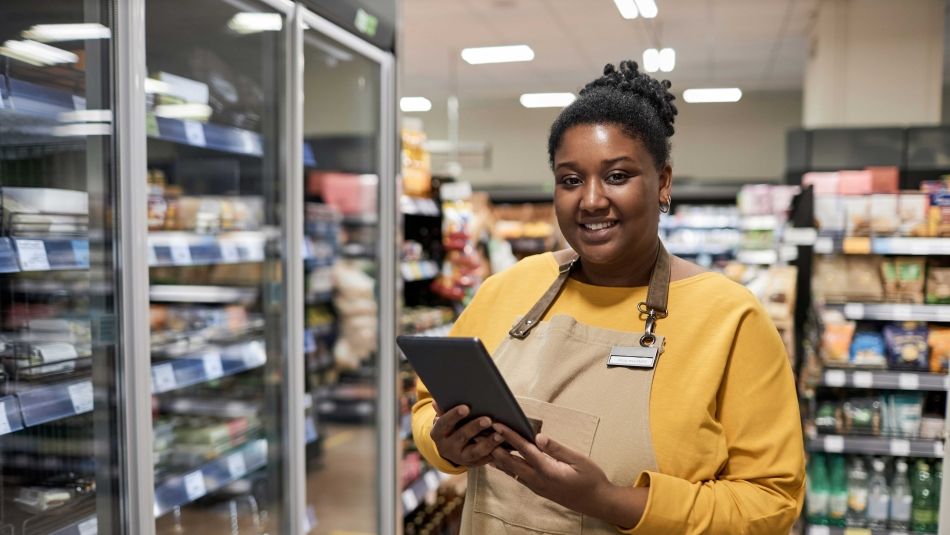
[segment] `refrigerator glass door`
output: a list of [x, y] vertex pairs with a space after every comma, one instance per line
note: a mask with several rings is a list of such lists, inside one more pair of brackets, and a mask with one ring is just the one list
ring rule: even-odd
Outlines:
[[156, 533], [246, 534], [281, 533], [284, 515], [282, 433], [284, 329], [281, 297], [284, 260], [281, 246], [282, 188], [280, 153], [284, 140], [281, 106], [285, 85], [286, 15], [252, 0], [148, 0], [146, 4], [148, 171], [148, 199], [142, 199], [142, 209], [148, 211], [149, 237], [151, 347], [155, 473]]
[[381, 400], [378, 387], [380, 374], [380, 259], [378, 249], [381, 237], [380, 178], [384, 173], [379, 150], [383, 141], [381, 119], [382, 68], [379, 63], [317, 29], [305, 26], [303, 37], [304, 59], [303, 84], [303, 140], [305, 247], [305, 340], [307, 460], [307, 534], [381, 533], [378, 506], [381, 483], [379, 461], [381, 440], [377, 417]]
[[4, 0], [0, 6], [0, 535], [108, 533], [121, 528], [122, 497], [118, 456], [120, 437], [117, 387], [121, 364], [116, 345], [115, 219], [116, 172], [113, 150], [112, 41], [111, 2], [91, 0]]

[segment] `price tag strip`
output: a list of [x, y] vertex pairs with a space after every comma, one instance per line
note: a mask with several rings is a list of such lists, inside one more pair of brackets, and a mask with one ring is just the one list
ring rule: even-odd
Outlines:
[[185, 238], [173, 239], [169, 245], [172, 259], [172, 264], [178, 266], [192, 265], [192, 258], [189, 243]]
[[237, 479], [242, 477], [247, 473], [247, 469], [244, 457], [242, 453], [236, 453], [227, 457], [227, 464], [229, 473], [232, 479]]
[[840, 453], [844, 451], [844, 437], [837, 435], [830, 435], [824, 437], [823, 442], [823, 448], [825, 452], [832, 453]]
[[224, 373], [222, 361], [220, 353], [214, 352], [202, 355], [202, 358], [205, 374], [208, 380], [214, 380], [224, 376]]
[[847, 375], [845, 371], [841, 370], [826, 370], [824, 376], [824, 381], [827, 386], [834, 387], [842, 387], [846, 385], [846, 381]]
[[98, 520], [95, 516], [94, 518], [88, 519], [78, 524], [78, 530], [80, 535], [98, 535]]
[[41, 240], [15, 239], [21, 270], [26, 271], [47, 271], [51, 269], [44, 242]]
[[855, 387], [860, 388], [872, 388], [874, 382], [872, 373], [867, 371], [855, 371], [852, 376], [852, 381]]
[[177, 382], [173, 365], [172, 363], [164, 363], [158, 365], [153, 368], [153, 392], [160, 393], [170, 391], [177, 388]]
[[6, 411], [5, 402], [0, 401], [0, 435], [4, 435], [10, 433], [12, 430]]
[[203, 125], [199, 122], [186, 120], [187, 121], [183, 121], [186, 138], [189, 144], [200, 147], [206, 147], [206, 139]]

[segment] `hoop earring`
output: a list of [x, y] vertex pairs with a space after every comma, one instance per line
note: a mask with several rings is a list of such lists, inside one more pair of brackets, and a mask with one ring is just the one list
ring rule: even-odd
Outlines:
[[671, 198], [664, 201], [666, 202], [661, 202], [659, 206], [660, 212], [661, 212], [665, 214], [670, 212], [671, 208]]

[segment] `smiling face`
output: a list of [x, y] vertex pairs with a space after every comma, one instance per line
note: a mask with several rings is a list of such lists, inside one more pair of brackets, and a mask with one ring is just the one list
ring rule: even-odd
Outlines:
[[630, 137], [616, 124], [579, 124], [565, 131], [553, 159], [555, 182], [554, 206], [560, 228], [569, 244], [581, 257], [582, 265], [621, 277], [646, 259], [652, 264], [658, 240], [659, 203], [669, 200], [672, 171], [668, 163], [659, 168], [641, 141]]

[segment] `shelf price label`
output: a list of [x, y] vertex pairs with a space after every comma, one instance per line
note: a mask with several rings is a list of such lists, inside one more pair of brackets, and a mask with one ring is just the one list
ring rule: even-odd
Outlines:
[[166, 392], [177, 388], [177, 382], [172, 362], [157, 365], [153, 369], [153, 391], [156, 393]]
[[808, 535], [830, 535], [830, 530], [828, 526], [817, 526], [813, 525], [808, 528]]
[[236, 453], [227, 457], [227, 464], [229, 473], [232, 479], [236, 479], [242, 477], [247, 473], [246, 463], [242, 453]]
[[222, 361], [220, 353], [212, 352], [202, 356], [203, 365], [206, 376], [208, 380], [213, 380], [222, 377], [224, 373]]
[[919, 376], [915, 374], [907, 373], [901, 373], [899, 376], [899, 388], [906, 390], [917, 390], [919, 387]]
[[255, 368], [261, 366], [266, 363], [267, 357], [263, 345], [257, 342], [248, 344], [244, 349], [243, 356], [244, 363], [247, 368]]
[[22, 271], [46, 271], [50, 270], [50, 266], [44, 242], [41, 240], [17, 239], [15, 241]]
[[901, 439], [893, 439], [890, 441], [889, 450], [891, 455], [901, 457], [906, 457], [910, 455], [911, 445], [909, 440]]
[[207, 491], [203, 474], [200, 470], [187, 474], [184, 478], [184, 482], [186, 494], [189, 500], [193, 501], [198, 499], [205, 495]]
[[419, 502], [417, 497], [411, 488], [409, 488], [402, 492], [402, 499], [404, 510], [404, 514], [415, 510], [419, 506]]
[[852, 381], [855, 387], [860, 388], [872, 388], [874, 380], [873, 379], [873, 375], [871, 372], [863, 371], [855, 371], [852, 376]]
[[6, 411], [5, 402], [0, 402], [0, 435], [4, 435], [10, 433], [12, 430], [11, 426], [10, 426]]
[[187, 121], [183, 121], [186, 138], [188, 143], [192, 145], [202, 147], [206, 146], [206, 139], [203, 125], [199, 122], [186, 120]]
[[894, 304], [892, 310], [893, 319], [900, 321], [905, 321], [913, 319], [913, 307], [909, 305], [905, 304]]
[[169, 246], [173, 265], [179, 266], [190, 265], [192, 264], [192, 258], [189, 244], [187, 240], [183, 239], [175, 239], [170, 242]]
[[860, 303], [847, 303], [844, 307], [844, 315], [849, 319], [864, 319], [864, 305]]
[[243, 151], [249, 154], [258, 155], [262, 153], [262, 147], [261, 142], [258, 136], [252, 132], [248, 131], [241, 132], [241, 142]]
[[832, 453], [840, 453], [844, 451], [844, 437], [837, 435], [830, 435], [824, 437], [823, 442], [823, 448], [825, 452]]
[[870, 238], [864, 237], [847, 237], [843, 242], [842, 247], [844, 254], [870, 254], [872, 249], [871, 246], [871, 242]]
[[84, 381], [84, 382], [69, 385], [67, 389], [75, 414], [79, 414], [92, 411], [94, 406], [93, 389], [92, 381]]
[[939, 458], [943, 458], [945, 453], [944, 452], [944, 442], [941, 440], [939, 440], [934, 443], [934, 449], [935, 457]]
[[236, 263], [240, 261], [240, 257], [237, 245], [233, 240], [225, 239], [221, 239], [219, 242], [219, 249], [220, 247], [222, 261], [228, 263]]
[[842, 387], [846, 385], [846, 379], [847, 375], [845, 371], [841, 370], [826, 370], [824, 379], [827, 386], [834, 387]]
[[80, 535], [98, 535], [98, 520], [95, 516], [82, 522], [78, 524], [78, 530]]
[[815, 253], [822, 254], [831, 254], [834, 250], [834, 244], [832, 239], [828, 237], [820, 237], [816, 239], [814, 245], [814, 249]]
[[155, 266], [159, 264], [156, 252], [153, 244], [149, 244], [147, 248], [147, 260], [149, 266]]

